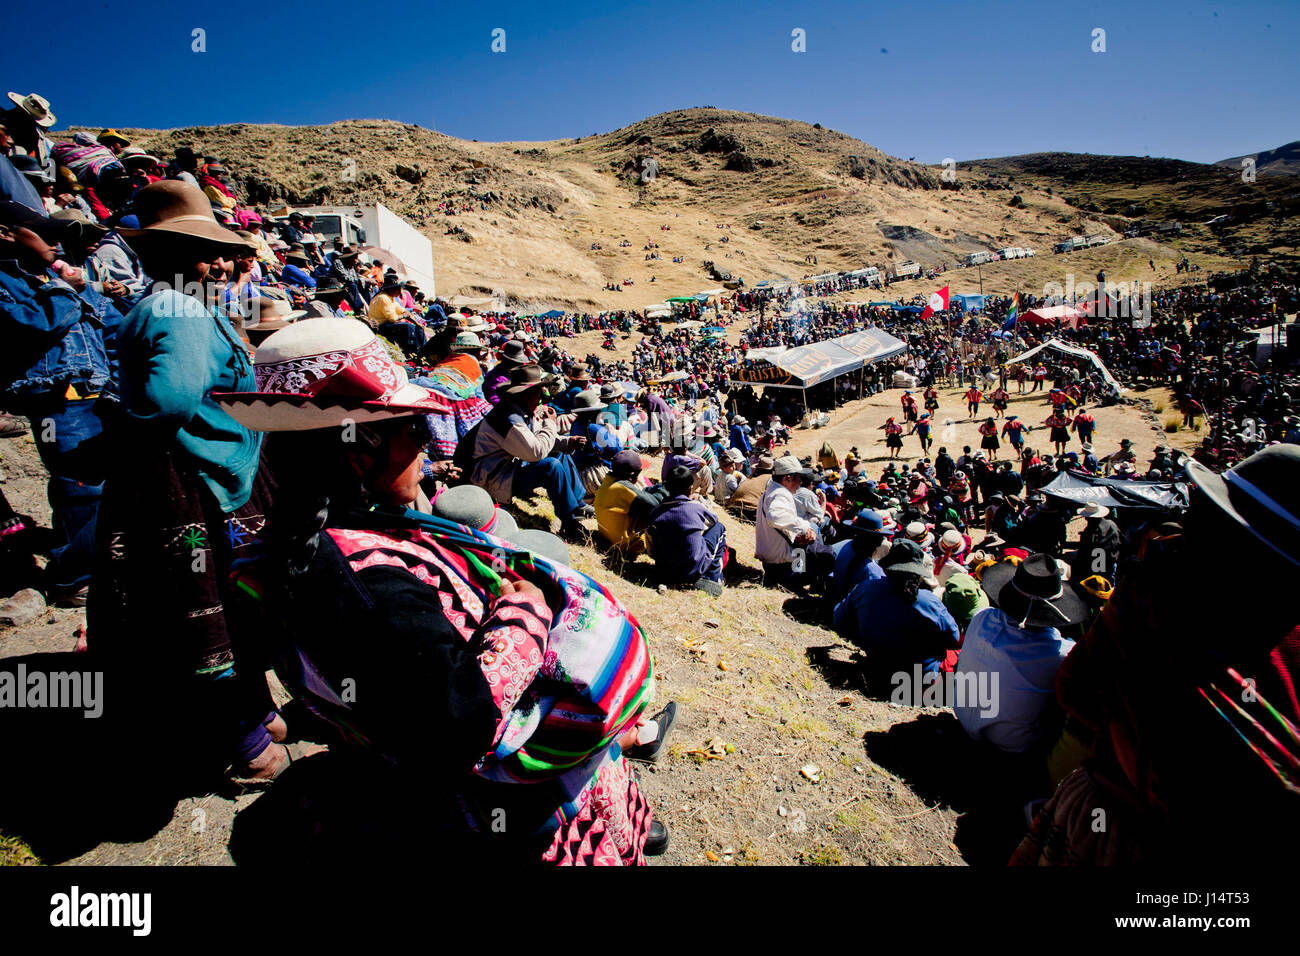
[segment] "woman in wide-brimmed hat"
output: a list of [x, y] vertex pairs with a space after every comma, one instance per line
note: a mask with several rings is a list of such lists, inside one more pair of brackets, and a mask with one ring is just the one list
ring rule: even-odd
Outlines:
[[[401, 367], [389, 361], [375, 335], [353, 319], [319, 319], [295, 324], [267, 338], [255, 356], [257, 390], [217, 396], [229, 413], [249, 427], [269, 433], [268, 456], [293, 492], [279, 498], [268, 525], [263, 555], [237, 577], [282, 680], [312, 711], [336, 729], [344, 751], [372, 770], [368, 785], [392, 801], [407, 790], [420, 793], [427, 825], [416, 835], [409, 826], [372, 819], [350, 821], [386, 854], [409, 853], [411, 839], [426, 839], [437, 852], [503, 852], [554, 863], [635, 864], [666, 843], [624, 753], [659, 737], [643, 716], [653, 690], [648, 643], [635, 622], [605, 589], [562, 563], [479, 528], [496, 525], [489, 502], [467, 490], [429, 516], [408, 507], [417, 494], [428, 412], [446, 405], [441, 396], [407, 382]], [[511, 820], [504, 833], [493, 822]]]
[[261, 531], [273, 488], [268, 474], [259, 468], [261, 439], [227, 414], [209, 396], [210, 391], [252, 389], [252, 361], [227, 317], [214, 308], [233, 255], [248, 245], [214, 220], [209, 202], [195, 186], [169, 180], [141, 189], [134, 202], [139, 227], [120, 229], [156, 283], [123, 320], [117, 343], [120, 370], [121, 424], [98, 523], [97, 564], [88, 601], [89, 648], [120, 669], [123, 700], [135, 701], [150, 711], [139, 716], [161, 736], [165, 751], [186, 747], [200, 763], [235, 764], [240, 772], [271, 777], [287, 763], [287, 751], [271, 742], [284, 734], [283, 722], [275, 719], [260, 663], [243, 659], [226, 616], [229, 570]]
[[574, 450], [573, 457], [588, 495], [594, 496], [601, 486], [615, 456], [624, 449], [617, 435], [605, 423], [603, 414], [609, 408], [601, 399], [598, 389], [587, 389], [575, 397], [571, 410], [575, 418], [570, 430], [570, 436], [585, 438], [587, 442]]
[[509, 384], [511, 370], [518, 365], [528, 364], [531, 360], [524, 342], [519, 340], [512, 340], [505, 343], [499, 351], [497, 364], [485, 374], [483, 389], [484, 399], [494, 406], [500, 401], [500, 390]]
[[420, 361], [427, 367], [415, 379], [417, 384], [434, 391], [446, 398], [450, 411], [448, 415], [434, 417], [431, 421], [434, 436], [431, 448], [432, 455], [450, 459], [460, 440], [486, 416], [492, 407], [485, 399], [482, 390], [484, 375], [478, 356], [481, 351], [481, 341], [472, 333], [457, 332], [454, 327], [448, 326], [431, 337], [420, 354]]

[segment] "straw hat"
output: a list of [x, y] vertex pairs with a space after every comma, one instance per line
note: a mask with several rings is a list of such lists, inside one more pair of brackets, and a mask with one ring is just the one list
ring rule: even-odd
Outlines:
[[136, 164], [151, 165], [160, 165], [161, 161], [156, 157], [150, 154], [140, 147], [134, 146], [126, 146], [118, 156], [118, 160], [124, 165]]
[[296, 431], [335, 427], [348, 422], [363, 423], [415, 415], [450, 413], [450, 407], [441, 396], [409, 383], [404, 369], [392, 361], [380, 340], [362, 321], [342, 318], [318, 318], [276, 331], [260, 345], [254, 357], [254, 371], [258, 388], [257, 392], [213, 393], [213, 397], [234, 419], [254, 431]]
[[37, 126], [47, 129], [56, 123], [56, 117], [50, 110], [49, 101], [40, 95], [33, 93], [23, 96], [12, 91], [7, 94], [10, 100], [30, 116]]
[[1104, 518], [1110, 514], [1110, 509], [1100, 505], [1094, 501], [1089, 501], [1079, 510], [1078, 515], [1085, 518]]
[[461, 313], [457, 313], [450, 317], [450, 324], [458, 331], [466, 331], [476, 333], [489, 330], [493, 327], [478, 317]]
[[305, 310], [294, 310], [288, 300], [278, 296], [261, 296], [249, 301], [246, 308], [257, 321], [253, 324], [246, 324], [243, 329], [249, 333], [261, 333], [266, 335], [287, 327], [296, 320], [307, 314]]

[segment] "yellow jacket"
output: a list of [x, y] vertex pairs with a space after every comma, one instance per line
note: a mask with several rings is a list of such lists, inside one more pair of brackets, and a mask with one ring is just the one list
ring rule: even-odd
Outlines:
[[628, 534], [629, 509], [637, 494], [632, 488], [609, 474], [603, 480], [595, 496], [594, 505], [599, 532], [612, 546], [631, 554], [638, 554], [646, 550], [647, 542], [644, 533], [633, 535]]

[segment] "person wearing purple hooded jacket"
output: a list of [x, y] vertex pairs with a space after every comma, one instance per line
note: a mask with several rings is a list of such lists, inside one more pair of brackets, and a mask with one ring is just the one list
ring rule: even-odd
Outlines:
[[727, 561], [726, 528], [701, 501], [689, 497], [695, 474], [687, 465], [676, 465], [666, 476], [663, 483], [670, 497], [656, 508], [650, 516], [647, 532], [650, 544], [649, 553], [654, 558], [660, 582], [669, 586], [693, 585], [716, 596], [721, 593], [723, 569]]
[[530, 359], [523, 342], [516, 340], [506, 341], [500, 352], [498, 363], [486, 373], [482, 389], [484, 397], [491, 405], [498, 405], [503, 397], [501, 390], [510, 384], [510, 373], [515, 368], [529, 363]]

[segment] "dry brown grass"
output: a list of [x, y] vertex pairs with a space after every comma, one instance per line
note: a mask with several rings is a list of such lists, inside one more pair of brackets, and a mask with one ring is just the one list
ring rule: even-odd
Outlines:
[[[1172, 263], [1183, 254], [1178, 246], [1139, 238], [1058, 257], [1049, 252], [1052, 242], [1075, 231], [1112, 232], [1107, 220], [1069, 206], [1046, 180], [1016, 177], [1014, 191], [1024, 196], [1025, 209], [1008, 210], [1004, 173], [959, 171], [960, 190], [940, 190], [935, 170], [884, 155], [864, 142], [801, 122], [723, 110], [688, 110], [654, 116], [624, 129], [574, 141], [474, 143], [390, 121], [348, 121], [315, 128], [241, 125], [166, 131], [126, 131], [142, 145], [163, 155], [186, 143], [227, 159], [253, 190], [305, 202], [346, 203], [380, 201], [409, 216], [442, 200], [491, 195], [486, 207], [452, 217], [437, 215], [423, 225], [434, 244], [439, 293], [499, 291], [524, 308], [630, 309], [718, 285], [702, 268], [708, 259], [754, 283], [910, 258], [928, 265], [956, 262], [966, 251], [1015, 245], [1036, 248], [1038, 257], [984, 266], [983, 287], [986, 292], [1041, 292], [1046, 282], [1089, 281], [1103, 267], [1111, 281], [1176, 281]], [[773, 163], [749, 173], [726, 169], [724, 154], [698, 152], [701, 135], [710, 129], [737, 137], [752, 158]], [[658, 159], [659, 176], [640, 193], [627, 164], [644, 155]], [[960, 293], [980, 290], [977, 270], [950, 270], [937, 281]], [[920, 279], [890, 287], [888, 297], [934, 291], [936, 281]], [[1208, 270], [1232, 262], [1203, 249], [1197, 259]], [[396, 176], [398, 164], [424, 170], [417, 185]], [[888, 240], [881, 227], [911, 227], [920, 233]], [[867, 164], [865, 180], [849, 175], [852, 156]], [[357, 180], [344, 183], [339, 176], [348, 160], [356, 162]], [[646, 262], [642, 246], [658, 241], [661, 260]], [[444, 234], [451, 224], [467, 230], [471, 243]], [[636, 283], [616, 293], [602, 287], [630, 278]]]

